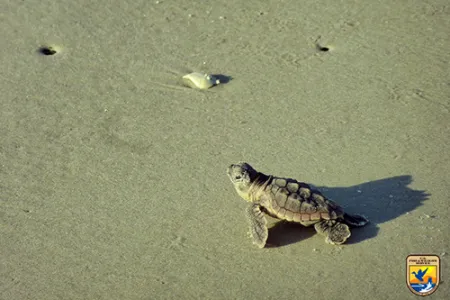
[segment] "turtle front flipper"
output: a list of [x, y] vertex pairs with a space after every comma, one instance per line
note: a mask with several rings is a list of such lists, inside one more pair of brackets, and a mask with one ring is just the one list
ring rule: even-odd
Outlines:
[[250, 234], [252, 238], [254, 243], [260, 248], [264, 248], [268, 237], [267, 221], [259, 205], [257, 204], [252, 204], [247, 208], [246, 212], [247, 218], [249, 222], [250, 228]]
[[342, 244], [350, 237], [351, 233], [349, 227], [345, 224], [339, 222], [335, 220], [324, 220], [314, 225], [316, 231], [320, 234], [326, 236], [326, 243], [337, 245]]
[[350, 226], [353, 227], [361, 227], [366, 225], [369, 221], [366, 217], [362, 215], [350, 214], [344, 213], [343, 218], [345, 223]]

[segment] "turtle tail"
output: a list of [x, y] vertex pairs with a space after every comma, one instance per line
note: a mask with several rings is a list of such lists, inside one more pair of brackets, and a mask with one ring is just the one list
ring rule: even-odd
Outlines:
[[366, 217], [361, 215], [351, 214], [344, 213], [343, 220], [344, 218], [344, 223], [352, 227], [361, 227], [366, 225], [369, 221]]

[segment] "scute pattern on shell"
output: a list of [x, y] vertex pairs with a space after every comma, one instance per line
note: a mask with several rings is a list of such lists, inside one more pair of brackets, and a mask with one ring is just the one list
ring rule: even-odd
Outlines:
[[273, 178], [273, 179], [267, 190], [270, 194], [269, 201], [269, 207], [265, 207], [268, 213], [276, 217], [290, 221], [308, 224], [317, 222], [321, 220], [326, 220], [335, 219], [343, 215], [343, 211], [339, 206], [333, 202], [324, 198], [319, 192], [312, 190], [306, 183], [302, 183], [292, 179], [282, 178]]

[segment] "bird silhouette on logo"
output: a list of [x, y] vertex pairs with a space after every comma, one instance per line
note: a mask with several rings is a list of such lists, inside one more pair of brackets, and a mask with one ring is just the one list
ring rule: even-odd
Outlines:
[[424, 282], [423, 277], [426, 273], [428, 269], [427, 267], [423, 272], [420, 268], [418, 272], [419, 273], [413, 272], [411, 273], [414, 274], [415, 278], [422, 282], [423, 280]]

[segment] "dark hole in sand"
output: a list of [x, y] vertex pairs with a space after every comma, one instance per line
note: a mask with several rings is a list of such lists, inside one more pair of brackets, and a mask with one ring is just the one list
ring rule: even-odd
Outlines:
[[38, 51], [40, 54], [48, 56], [49, 55], [53, 55], [57, 53], [57, 51], [52, 47], [40, 47]]

